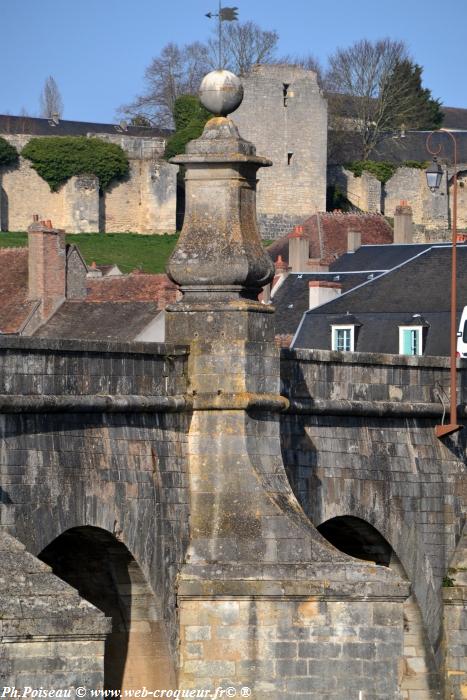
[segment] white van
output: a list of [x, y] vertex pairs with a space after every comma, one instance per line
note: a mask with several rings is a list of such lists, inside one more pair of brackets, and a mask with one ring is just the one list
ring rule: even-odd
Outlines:
[[467, 358], [467, 305], [463, 309], [461, 317], [457, 334], [457, 356], [463, 358]]

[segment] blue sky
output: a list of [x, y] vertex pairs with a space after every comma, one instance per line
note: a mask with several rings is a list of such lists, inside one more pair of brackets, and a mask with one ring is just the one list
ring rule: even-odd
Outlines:
[[[31, 115], [38, 115], [40, 92], [47, 75], [54, 75], [64, 100], [64, 118], [94, 121], [115, 121], [118, 106], [129, 101], [143, 89], [144, 69], [167, 42], [187, 43], [208, 38], [211, 22], [203, 15], [217, 7], [217, 0], [0, 0], [0, 25], [2, 29], [2, 48], [0, 70], [0, 113], [19, 114], [23, 107]], [[424, 67], [424, 84], [446, 105], [467, 108], [467, 81], [465, 69], [465, 55], [467, 24], [467, 0], [452, 0], [445, 5], [437, 0], [334, 0], [326, 2], [315, 0], [223, 0], [226, 6], [238, 5], [241, 21], [253, 20], [265, 29], [275, 29], [280, 35], [279, 54], [303, 54], [312, 53], [324, 63], [336, 46], [347, 46], [360, 38], [377, 39], [385, 36], [405, 40], [415, 61]]]

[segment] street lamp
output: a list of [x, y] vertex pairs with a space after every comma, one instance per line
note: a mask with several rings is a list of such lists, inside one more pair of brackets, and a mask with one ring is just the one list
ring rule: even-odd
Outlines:
[[457, 362], [456, 358], [457, 332], [457, 287], [456, 282], [457, 258], [457, 143], [453, 134], [445, 129], [441, 129], [437, 132], [429, 133], [426, 143], [427, 150], [433, 157], [432, 163], [426, 170], [427, 185], [433, 193], [439, 188], [442, 176], [442, 170], [435, 156], [440, 155], [442, 148], [441, 144], [435, 151], [431, 147], [431, 140], [434, 133], [444, 132], [451, 138], [453, 145], [453, 158], [454, 164], [453, 187], [452, 228], [451, 290], [450, 313], [450, 423], [435, 426], [435, 435], [440, 438], [461, 430], [463, 426], [457, 424]]
[[438, 190], [441, 182], [442, 176], [442, 169], [440, 165], [437, 161], [437, 157], [433, 157], [431, 165], [427, 168], [425, 172], [428, 186], [431, 191], [434, 192]]

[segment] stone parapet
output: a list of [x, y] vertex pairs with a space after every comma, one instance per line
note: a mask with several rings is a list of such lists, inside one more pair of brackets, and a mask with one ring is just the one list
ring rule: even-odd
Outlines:
[[[72, 410], [70, 396], [75, 400], [75, 409], [81, 412], [92, 405], [92, 396], [96, 397], [95, 404], [111, 409], [112, 398], [105, 399], [105, 395], [127, 397], [139, 397], [144, 404], [144, 397], [175, 397], [186, 393], [187, 348], [180, 346], [141, 342], [127, 343], [114, 342], [59, 340], [6, 336], [0, 336], [0, 394], [19, 397], [37, 408], [42, 402], [42, 412], [48, 408], [57, 411], [60, 403]], [[167, 401], [165, 407], [160, 410], [171, 410]]]

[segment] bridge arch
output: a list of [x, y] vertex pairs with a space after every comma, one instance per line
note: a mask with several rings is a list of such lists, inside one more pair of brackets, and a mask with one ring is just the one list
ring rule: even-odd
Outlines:
[[176, 687], [175, 668], [171, 657], [161, 609], [161, 603], [147, 582], [139, 565], [127, 547], [112, 534], [104, 529], [90, 526], [82, 526], [66, 530], [43, 549], [37, 557], [50, 566], [55, 574], [77, 590], [82, 597], [105, 613], [112, 621], [112, 630], [106, 639], [104, 665], [104, 685], [106, 689], [128, 690], [143, 688], [160, 689]]
[[421, 612], [433, 652], [439, 665], [442, 659], [442, 603], [440, 592], [444, 570], [435, 567], [438, 562], [430, 557], [423, 539], [423, 530], [417, 523], [417, 512], [400, 512], [398, 495], [392, 495], [390, 484], [354, 479], [346, 481], [345, 485], [352, 498], [343, 497], [337, 486], [333, 488], [332, 478], [326, 480], [319, 499], [319, 505], [309, 508], [309, 516], [317, 528], [333, 518], [352, 517], [362, 520], [375, 529], [390, 545], [405, 571], [405, 577], [411, 582], [414, 594], [421, 608]]
[[[420, 609], [413, 591], [404, 604], [404, 663], [401, 676], [401, 689], [408, 700], [434, 700], [440, 697], [439, 678], [431, 645], [427, 636]], [[318, 531], [335, 547], [350, 556], [392, 568], [403, 578], [408, 579], [407, 574], [399, 558], [389, 542], [374, 526], [364, 519], [349, 515], [345, 515], [330, 518], [317, 527]]]

